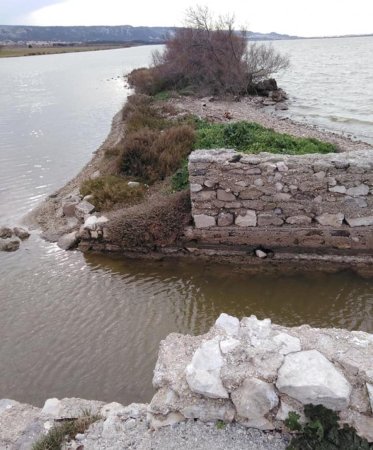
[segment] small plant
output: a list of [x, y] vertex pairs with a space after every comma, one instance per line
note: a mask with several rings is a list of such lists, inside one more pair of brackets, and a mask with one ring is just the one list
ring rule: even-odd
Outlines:
[[355, 429], [349, 426], [345, 425], [341, 429], [338, 423], [339, 417], [335, 412], [320, 405], [306, 405], [304, 409], [305, 415], [308, 421], [303, 427], [299, 422], [300, 416], [296, 413], [290, 412], [288, 419], [285, 420], [285, 424], [293, 431], [300, 432], [292, 438], [287, 450], [373, 450], [373, 444], [369, 444], [367, 440], [357, 435]]
[[84, 411], [82, 416], [76, 419], [69, 419], [53, 426], [46, 435], [41, 438], [32, 446], [32, 450], [60, 450], [64, 442], [74, 439], [77, 434], [85, 432], [91, 424], [101, 419], [101, 415], [93, 415], [88, 411]]
[[143, 185], [137, 186], [128, 186], [128, 180], [121, 177], [112, 175], [105, 175], [97, 178], [85, 180], [81, 185], [80, 190], [81, 195], [85, 196], [88, 195], [93, 195], [91, 202], [96, 208], [98, 211], [107, 210], [118, 204], [123, 205], [130, 205], [139, 201], [143, 196], [145, 192], [145, 188]]
[[288, 417], [285, 421], [285, 425], [292, 431], [300, 431], [302, 430], [302, 426], [299, 422], [300, 416], [298, 413], [292, 411], [290, 412], [289, 413]]
[[219, 430], [221, 430], [225, 429], [226, 425], [226, 423], [225, 422], [221, 420], [217, 420], [216, 424], [216, 428]]
[[186, 160], [185, 160], [181, 168], [176, 171], [171, 180], [171, 184], [173, 191], [181, 191], [187, 189], [189, 185], [188, 161]]

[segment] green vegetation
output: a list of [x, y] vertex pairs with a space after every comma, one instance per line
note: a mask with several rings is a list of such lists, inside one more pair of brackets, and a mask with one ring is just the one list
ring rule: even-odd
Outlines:
[[216, 428], [219, 430], [221, 430], [225, 429], [226, 425], [226, 423], [222, 420], [217, 420], [216, 424]]
[[199, 120], [196, 125], [197, 127], [197, 136], [195, 148], [213, 149], [214, 148], [233, 148], [244, 153], [254, 153], [267, 152], [271, 153], [299, 155], [313, 153], [328, 153], [335, 152], [335, 148], [333, 144], [322, 142], [316, 139], [308, 138], [300, 138], [285, 134], [279, 133], [255, 123], [245, 122], [240, 122], [228, 124], [217, 124]]
[[91, 415], [90, 412], [84, 411], [82, 417], [75, 419], [70, 419], [63, 422], [52, 427], [47, 434], [41, 438], [32, 446], [32, 450], [60, 450], [64, 442], [74, 439], [77, 434], [85, 432], [91, 424], [101, 419], [101, 416], [97, 415]]
[[341, 428], [338, 423], [339, 418], [336, 413], [320, 405], [306, 405], [304, 409], [308, 421], [303, 427], [299, 422], [300, 416], [296, 413], [289, 413], [289, 417], [285, 422], [288, 428], [299, 433], [292, 438], [287, 450], [373, 450], [373, 444], [369, 444], [367, 440], [360, 437], [356, 434], [356, 430], [349, 426], [345, 425]]
[[[122, 112], [122, 116], [126, 123], [127, 134], [119, 144], [112, 148], [106, 150], [101, 169], [103, 176], [93, 180], [86, 180], [81, 187], [82, 195], [92, 194], [94, 196], [92, 201], [98, 210], [109, 209], [115, 205], [131, 205], [140, 200], [145, 192], [144, 186], [132, 189], [128, 185], [128, 180], [135, 180], [141, 183], [152, 184], [171, 176], [170, 186], [173, 191], [182, 191], [188, 187], [188, 176], [187, 157], [193, 149], [233, 148], [244, 153], [253, 153], [266, 152], [284, 154], [328, 153], [336, 151], [334, 145], [309, 138], [299, 138], [279, 133], [255, 123], [241, 122], [224, 124], [220, 123], [211, 123], [192, 115], [177, 117], [172, 106], [159, 104], [154, 97], [143, 95], [135, 95], [130, 97]], [[165, 91], [162, 95], [168, 95]]]
[[135, 186], [128, 186], [128, 179], [119, 176], [111, 175], [105, 175], [94, 179], [85, 180], [80, 187], [81, 196], [93, 195], [91, 202], [95, 206], [98, 211], [107, 210], [113, 207], [114, 205], [133, 204], [139, 201], [144, 196], [145, 188], [143, 185]]

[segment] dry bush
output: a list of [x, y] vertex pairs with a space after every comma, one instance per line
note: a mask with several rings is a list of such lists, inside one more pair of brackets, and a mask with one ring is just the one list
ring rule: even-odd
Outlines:
[[166, 120], [161, 115], [157, 108], [154, 107], [152, 98], [145, 95], [133, 95], [128, 98], [127, 102], [122, 111], [122, 117], [126, 122], [126, 128], [128, 133], [134, 132], [146, 128], [158, 130], [165, 128], [169, 126]]
[[82, 196], [93, 195], [92, 203], [96, 208], [99, 211], [109, 210], [115, 206], [131, 205], [138, 202], [144, 197], [145, 189], [143, 185], [132, 187], [128, 186], [128, 181], [120, 177], [112, 175], [107, 175], [92, 179], [84, 180], [80, 188], [80, 192]]
[[149, 95], [153, 95], [160, 90], [158, 84], [158, 80], [155, 71], [144, 68], [140, 68], [132, 71], [127, 77], [129, 85], [136, 88], [137, 93]]
[[110, 240], [123, 248], [132, 249], [147, 248], [154, 249], [158, 246], [162, 246], [174, 244], [180, 239], [183, 233], [184, 229], [191, 221], [189, 193], [184, 191], [176, 194], [154, 196], [141, 204], [123, 211], [119, 211], [113, 214], [109, 223]]
[[175, 90], [185, 90], [204, 95], [210, 94], [215, 95], [224, 94], [243, 95], [247, 94], [252, 85], [288, 66], [288, 58], [280, 55], [271, 46], [252, 44], [248, 46], [246, 29], [236, 32], [234, 18], [229, 16], [218, 19], [214, 19], [207, 8], [201, 7], [188, 9], [186, 17], [186, 27], [177, 29], [172, 37], [167, 42], [163, 53], [155, 52], [153, 56], [153, 64], [151, 68], [131, 75], [132, 84], [139, 93], [146, 91], [153, 94], [164, 89]]
[[130, 134], [125, 140], [123, 146], [122, 159], [123, 157], [122, 170], [125, 175], [136, 177], [148, 183], [152, 183], [156, 181], [161, 180], [175, 172], [181, 165], [186, 156], [191, 152], [195, 138], [194, 130], [189, 125], [181, 125], [172, 127], [162, 131], [157, 131], [146, 129]]

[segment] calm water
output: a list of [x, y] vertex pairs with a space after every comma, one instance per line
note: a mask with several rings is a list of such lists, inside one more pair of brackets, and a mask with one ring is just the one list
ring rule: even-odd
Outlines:
[[[254, 313], [261, 317], [271, 317], [273, 321], [288, 325], [307, 323], [318, 326], [336, 326], [373, 331], [373, 281], [361, 279], [353, 274], [323, 275], [317, 274], [292, 277], [241, 275], [226, 267], [161, 262], [149, 263], [130, 261], [63, 251], [34, 235], [14, 254], [0, 254], [0, 396], [40, 404], [48, 397], [78, 396], [126, 403], [149, 400], [152, 393], [151, 378], [159, 343], [169, 332], [198, 333], [206, 331], [222, 311], [242, 316]], [[127, 93], [123, 86], [122, 73], [147, 63], [152, 49], [148, 47], [79, 54], [71, 54], [0, 60], [0, 224], [15, 225], [30, 208], [77, 173], [107, 134], [112, 117], [122, 104]], [[299, 41], [298, 46], [309, 45], [312, 52], [318, 41]], [[291, 92], [293, 84], [290, 78], [286, 89]], [[289, 45], [301, 53], [295, 42]]]
[[290, 94], [290, 110], [285, 114], [298, 120], [314, 124], [320, 127], [339, 132], [373, 144], [373, 37], [363, 37], [359, 38], [325, 39], [290, 41], [278, 41], [273, 44], [279, 51], [289, 54], [291, 59], [291, 69], [277, 76], [279, 83]]

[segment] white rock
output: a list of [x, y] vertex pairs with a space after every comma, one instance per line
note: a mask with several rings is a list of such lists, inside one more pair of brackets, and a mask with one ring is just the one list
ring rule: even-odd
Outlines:
[[1, 399], [0, 402], [0, 414], [5, 411], [6, 411], [19, 404], [18, 402], [10, 399]]
[[259, 249], [255, 250], [255, 255], [260, 258], [263, 259], [267, 257], [267, 253], [266, 253], [263, 251]]
[[140, 183], [138, 182], [132, 181], [130, 181], [127, 183], [129, 187], [133, 188], [141, 186], [140, 185]]
[[349, 195], [353, 197], [361, 196], [365, 196], [368, 195], [369, 191], [369, 186], [364, 184], [360, 184], [359, 186], [347, 189], [347, 195]]
[[238, 415], [251, 420], [263, 418], [268, 412], [278, 405], [279, 400], [273, 384], [262, 381], [256, 378], [246, 378], [241, 386], [231, 394], [232, 401], [236, 408]]
[[261, 345], [263, 341], [268, 339], [271, 331], [271, 319], [258, 320], [256, 316], [252, 315], [253, 316], [243, 318], [241, 322], [241, 334], [249, 338], [251, 346], [257, 347]]
[[196, 228], [206, 228], [211, 227], [216, 225], [216, 221], [215, 217], [210, 216], [202, 214], [200, 215], [195, 215], [193, 216]]
[[61, 409], [61, 402], [59, 399], [55, 398], [51, 398], [46, 400], [41, 412], [43, 414], [49, 415], [55, 417], [59, 417]]
[[335, 193], [345, 194], [347, 190], [345, 186], [339, 185], [329, 188], [329, 191]]
[[126, 407], [121, 404], [116, 402], [112, 402], [107, 404], [102, 407], [100, 411], [100, 415], [105, 418], [108, 418], [109, 416], [116, 415], [120, 415], [125, 413], [126, 409]]
[[239, 346], [240, 345], [240, 341], [237, 339], [230, 337], [221, 341], [220, 342], [220, 349], [222, 354], [224, 355], [229, 353]]
[[122, 431], [122, 422], [120, 418], [115, 415], [111, 415], [104, 421], [102, 429], [102, 437], [106, 439], [110, 439], [111, 438], [118, 433]]
[[213, 339], [203, 343], [196, 351], [193, 356], [191, 363], [187, 366], [185, 371], [187, 383], [192, 391], [201, 395], [212, 398], [228, 398], [228, 393], [222, 384], [220, 377], [220, 371], [224, 361], [221, 353], [218, 339]]
[[372, 414], [373, 412], [373, 385], [368, 383], [366, 384], [369, 398], [371, 408]]
[[238, 335], [240, 324], [239, 319], [233, 316], [231, 316], [225, 313], [221, 313], [218, 319], [216, 320], [215, 325], [219, 328], [223, 329], [226, 333], [226, 334], [234, 336]]
[[324, 226], [328, 226], [339, 227], [341, 226], [344, 219], [344, 214], [342, 213], [331, 214], [329, 213], [324, 213], [319, 216], [316, 217], [316, 221], [320, 224]]
[[346, 218], [346, 220], [349, 226], [352, 227], [369, 226], [373, 225], [373, 216], [364, 216], [366, 217], [350, 218]]
[[91, 215], [93, 216], [89, 216], [85, 221], [83, 227], [85, 228], [83, 229], [94, 230], [95, 230], [97, 222], [98, 222], [98, 217]]
[[257, 224], [257, 216], [255, 211], [251, 210], [247, 210], [245, 216], [239, 215], [236, 217], [235, 224], [241, 227], [255, 227]]
[[273, 338], [274, 342], [280, 346], [279, 350], [278, 350], [280, 354], [285, 355], [293, 352], [297, 352], [301, 350], [301, 346], [300, 339], [292, 336], [286, 333], [281, 333], [277, 335]]
[[190, 190], [192, 193], [199, 192], [204, 188], [199, 184], [194, 183], [193, 185], [193, 182], [190, 186]]
[[296, 353], [292, 353], [285, 356], [285, 360], [278, 373], [278, 379], [276, 385], [279, 391], [287, 394], [304, 404], [322, 405], [333, 410], [342, 410], [348, 407], [350, 399], [351, 389], [351, 385], [326, 357], [316, 350], [309, 350]]

